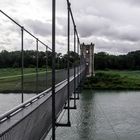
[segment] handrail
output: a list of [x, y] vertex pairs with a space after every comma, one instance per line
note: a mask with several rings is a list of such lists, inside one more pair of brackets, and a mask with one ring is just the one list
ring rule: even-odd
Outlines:
[[[39, 42], [50, 50], [52, 51], [52, 50], [49, 46], [44, 43], [34, 35], [23, 26], [19, 24], [19, 23], [9, 16], [4, 12], [1, 10], [0, 11], [0, 12], [8, 18], [18, 26], [24, 30], [24, 31], [30, 35], [35, 39], [39, 41], [37, 42]], [[67, 61], [69, 61], [72, 65], [72, 62], [68, 60], [65, 58], [63, 58]], [[78, 36], [77, 29], [76, 31], [76, 32]], [[74, 19], [73, 18], [73, 20], [74, 20]], [[78, 39], [79, 41], [79, 38]]]
[[[19, 110], [20, 109], [22, 109], [26, 107], [26, 105], [30, 105], [31, 104], [35, 101], [36, 101], [41, 98], [47, 93], [52, 90], [51, 89], [51, 88], [48, 89], [42, 92], [38, 95], [32, 98], [24, 103], [23, 103], [11, 110], [4, 114], [0, 116], [0, 121], [7, 117], [7, 118], [11, 116], [10, 115]], [[29, 31], [16, 21], [4, 12], [5, 11], [0, 10], [0, 12], [8, 18], [18, 26], [24, 30], [24, 31], [30, 35], [35, 39], [43, 45], [46, 46], [49, 50], [53, 50], [51, 48], [39, 39]], [[69, 10], [71, 17], [74, 27], [75, 33], [76, 33], [78, 42], [80, 43], [79, 40], [79, 36], [77, 31], [75, 22], [72, 11], [71, 9], [69, 0], [67, 0]], [[65, 80], [56, 85], [57, 88], [60, 84], [64, 83]], [[73, 62], [71, 62], [68, 60], [71, 64]]]
[[[41, 44], [45, 46], [50, 50], [52, 50], [49, 46], [44, 43], [34, 35], [23, 26], [21, 25], [16, 21], [5, 13], [4, 11], [0, 10], [0, 12], [8, 18], [17, 25], [30, 35], [35, 39], [37, 39]], [[76, 26], [72, 12], [71, 7], [70, 10], [69, 8], [72, 19], [74, 27], [76, 27]], [[77, 30], [78, 29], [75, 29], [76, 33], [78, 39], [79, 40], [79, 36]], [[69, 3], [70, 3], [70, 2], [69, 1]], [[79, 42], [79, 41], [78, 41], [78, 42]]]
[[0, 12], [8, 18], [17, 25], [30, 35], [35, 39], [37, 39], [41, 44], [45, 46], [50, 50], [53, 50], [49, 47], [47, 47], [49, 46], [44, 43], [34, 35], [29, 31], [25, 28], [23, 28], [25, 27], [19, 24], [19, 23], [9, 16], [4, 12], [1, 10], [0, 11]]
[[[9, 111], [5, 113], [0, 116], [0, 123], [2, 123], [2, 122], [7, 120], [9, 118], [13, 116], [12, 114], [14, 114], [14, 115], [20, 111], [21, 110], [25, 108], [26, 107], [27, 107], [41, 98], [45, 96], [45, 94], [46, 94], [51, 91], [51, 88], [48, 89], [42, 92], [34, 97], [33, 97], [27, 101], [17, 106]], [[63, 80], [63, 81], [57, 84], [56, 83], [56, 88], [61, 85], [65, 82], [67, 81], [65, 80]]]
[[[5, 121], [16, 114], [23, 109], [27, 107], [38, 100], [45, 96], [46, 94], [48, 95], [50, 94], [47, 94], [47, 93], [51, 91], [51, 88], [50, 88], [46, 90], [37, 95], [36, 96], [31, 98], [25, 102], [19, 105], [5, 113], [1, 115], [0, 116], [0, 123], [4, 122]], [[57, 86], [55, 86], [56, 88], [61, 85], [67, 81], [67, 79], [64, 80], [59, 83], [55, 85]], [[81, 72], [80, 72], [75, 76], [77, 77]], [[71, 77], [73, 77], [72, 75]]]
[[[63, 126], [70, 126], [71, 122], [70, 121], [70, 96], [74, 95], [74, 108], [76, 108], [76, 90], [78, 91], [80, 83], [85, 73], [85, 65], [82, 64], [81, 59], [81, 54], [79, 51], [80, 47], [80, 43], [79, 36], [76, 25], [71, 7], [70, 0], [66, 0], [68, 8], [67, 11], [67, 58], [63, 58], [67, 63], [67, 79], [64, 80], [56, 84], [55, 72], [56, 70], [55, 66], [56, 64], [56, 56], [57, 52], [55, 51], [56, 43], [55, 24], [56, 26], [56, 0], [52, 0], [52, 48], [48, 47], [44, 42], [37, 38], [36, 34], [33, 34], [12, 18], [0, 9], [0, 12], [13, 22], [19, 27], [21, 28], [21, 82], [22, 100], [22, 104], [19, 105], [5, 113], [0, 116], [0, 123], [4, 128], [2, 126], [2, 133], [1, 138], [7, 139], [7, 136], [12, 138], [18, 140], [19, 136], [23, 136], [26, 129], [30, 124], [32, 124], [28, 132], [25, 136], [26, 139], [31, 139], [36, 137], [36, 140], [40, 139], [52, 126], [52, 139], [55, 140], [55, 132], [56, 126], [63, 125], [57, 123], [57, 117], [64, 107], [67, 102], [67, 123]], [[36, 94], [38, 94], [25, 102], [23, 97], [24, 91], [24, 71], [23, 73], [24, 67], [24, 31], [36, 40], [36, 78], [35, 82], [36, 86]], [[47, 47], [52, 53], [52, 83], [51, 87], [44, 91], [40, 93], [39, 92], [38, 84], [39, 80], [38, 74], [39, 58], [38, 51], [39, 53], [38, 46], [38, 42], [39, 42], [46, 47], [46, 73], [45, 80], [46, 84], [45, 88], [47, 88], [47, 68], [48, 62]], [[74, 32], [74, 41], [73, 45], [74, 49], [74, 53], [78, 53], [78, 60], [79, 66], [76, 65], [76, 58], [73, 63], [70, 60], [70, 44], [71, 32], [70, 34], [71, 27], [71, 23], [70, 19], [72, 21]], [[70, 64], [73, 64], [74, 68], [74, 74], [70, 72]], [[24, 131], [19, 131], [20, 127], [24, 127]], [[79, 100], [79, 92], [77, 98]], [[39, 121], [36, 123], [34, 122]], [[77, 46], [77, 51], [76, 49]]]

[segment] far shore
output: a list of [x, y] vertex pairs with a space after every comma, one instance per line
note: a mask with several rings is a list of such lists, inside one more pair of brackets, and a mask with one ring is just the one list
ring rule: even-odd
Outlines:
[[136, 91], [140, 90], [140, 71], [121, 71], [113, 70], [110, 70], [106, 71], [97, 71], [95, 76], [94, 77], [90, 77], [86, 78], [84, 85], [84, 89], [88, 89], [103, 90], [138, 90]]

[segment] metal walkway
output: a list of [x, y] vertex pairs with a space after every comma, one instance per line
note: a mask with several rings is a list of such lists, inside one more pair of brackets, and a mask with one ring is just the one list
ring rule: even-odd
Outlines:
[[[52, 125], [52, 106], [51, 108], [52, 100], [52, 93], [51, 88], [43, 92], [24, 103], [11, 110], [5, 114], [0, 117], [0, 140], [39, 140], [44, 138], [49, 131]], [[55, 95], [56, 101], [56, 120], [59, 115], [67, 102], [67, 84], [68, 84], [67, 80], [65, 80], [56, 85], [56, 91]], [[85, 73], [85, 69], [83, 65], [81, 72], [77, 73], [75, 79], [73, 75], [70, 78], [70, 95], [71, 97], [74, 91], [74, 80], [76, 80], [76, 89], [80, 83], [80, 82], [84, 77]]]
[[[24, 27], [18, 23], [4, 12], [0, 9], [0, 13], [6, 17], [15, 24], [21, 29], [21, 75], [18, 76], [21, 77], [21, 98], [22, 102], [20, 105], [0, 116], [0, 140], [43, 140], [52, 127], [52, 139], [55, 140], [55, 126], [70, 126], [70, 109], [76, 109], [76, 102], [79, 93], [75, 93], [81, 82], [84, 78], [86, 73], [86, 66], [85, 61], [80, 51], [80, 42], [79, 37], [71, 8], [71, 4], [70, 4], [69, 0], [66, 0], [67, 6], [67, 57], [65, 61], [67, 66], [65, 69], [68, 72], [64, 74], [65, 79], [58, 82], [56, 76], [56, 58], [55, 45], [56, 47], [55, 40], [56, 37], [55, 32], [55, 22], [56, 18], [55, 13], [55, 0], [52, 0], [52, 48], [51, 48], [39, 39]], [[25, 102], [24, 101], [24, 83], [26, 74], [24, 74], [24, 52], [25, 54], [24, 45], [24, 34], [25, 32], [36, 41], [36, 57], [35, 55], [36, 71], [34, 84], [36, 87], [36, 96]], [[41, 84], [46, 84], [46, 90], [40, 93], [39, 88], [40, 81], [39, 80], [39, 45], [44, 46], [46, 55], [45, 57], [46, 61], [45, 66], [46, 71], [46, 75], [44, 75], [44, 81], [41, 81]], [[47, 89], [48, 67], [48, 50], [52, 52], [52, 61], [51, 84], [49, 83], [51, 85], [49, 89]], [[78, 55], [78, 61], [74, 57], [74, 62], [70, 62], [70, 36], [71, 38], [70, 32], [71, 22], [73, 27], [73, 47], [74, 53]], [[61, 124], [56, 121], [59, 115], [64, 108], [67, 109], [68, 115], [68, 119], [66, 124]], [[70, 99], [74, 101], [74, 105], [72, 108], [70, 105]]]

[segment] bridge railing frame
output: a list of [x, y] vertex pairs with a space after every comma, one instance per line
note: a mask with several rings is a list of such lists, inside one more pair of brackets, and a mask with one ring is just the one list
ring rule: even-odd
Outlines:
[[[51, 119], [51, 110], [52, 92], [51, 88], [41, 93], [30, 99], [26, 102], [18, 106], [10, 111], [6, 113], [2, 116], [0, 118], [0, 140], [10, 140], [11, 138], [15, 140], [23, 140], [25, 138], [27, 139], [25, 140], [31, 140], [31, 138], [35, 140], [40, 140], [37, 138], [41, 138], [43, 135], [43, 137], [48, 133], [52, 126]], [[57, 99], [55, 107], [56, 107], [56, 114], [55, 118], [57, 119], [63, 108], [66, 102], [68, 101], [67, 96], [67, 85], [68, 83], [66, 79], [55, 86], [56, 88], [56, 92], [55, 94]], [[34, 125], [36, 125], [37, 124], [32, 125], [30, 121], [32, 118], [32, 122], [35, 118], [31, 115], [34, 113], [37, 115], [38, 120], [42, 118], [44, 116], [41, 115], [45, 113], [45, 115], [44, 117], [47, 119], [42, 121], [43, 124], [48, 124], [46, 125], [39, 125], [39, 128], [34, 128], [37, 130], [36, 134], [32, 133]], [[74, 87], [74, 76], [71, 76], [70, 79], [70, 96], [71, 96], [74, 90], [73, 85]], [[79, 78], [80, 75], [82, 75], [81, 79], [82, 78], [84, 77], [84, 71], [85, 69], [83, 65], [82, 71], [76, 74], [76, 79]], [[41, 106], [44, 108], [43, 110], [41, 108], [42, 107], [37, 105], [39, 105], [45, 104], [43, 103], [47, 104], [45, 106]], [[24, 134], [22, 131], [23, 128], [24, 130], [28, 131]], [[30, 124], [30, 128], [32, 128], [28, 130], [28, 123]], [[39, 115], [40, 110], [39, 112], [40, 108], [41, 110], [43, 111]], [[19, 137], [19, 135], [23, 136], [23, 138], [21, 137]], [[36, 137], [34, 137], [34, 135], [39, 135]], [[41, 128], [44, 131], [40, 131]], [[49, 106], [50, 106], [50, 108], [46, 108]], [[20, 126], [21, 130], [17, 128], [19, 128]], [[78, 86], [78, 83], [75, 85]], [[35, 113], [36, 110], [37, 113]], [[21, 127], [22, 125], [22, 129]]]
[[[68, 21], [67, 26], [67, 45], [68, 49], [67, 68], [67, 79], [63, 81], [56, 85], [55, 68], [55, 41], [56, 37], [55, 32], [55, 18], [56, 20], [55, 13], [56, 13], [55, 9], [56, 5], [55, 0], [52, 0], [52, 49], [47, 45], [35, 36], [29, 31], [18, 23], [5, 13], [1, 10], [0, 9], [0, 13], [1, 13], [7, 17], [12, 21], [18, 26], [21, 28], [21, 76], [21, 88], [22, 94], [21, 98], [22, 104], [4, 114], [5, 115], [0, 116], [0, 122], [1, 124], [7, 121], [20, 112], [41, 99], [42, 97], [51, 95], [52, 103], [52, 116], [51, 121], [52, 121], [51, 125], [52, 129], [52, 139], [55, 140], [55, 132], [56, 126], [62, 126], [62, 125], [66, 126], [70, 126], [70, 109], [72, 108], [76, 109], [76, 100], [79, 99], [79, 90], [77, 93], [77, 98], [76, 95], [76, 91], [78, 87], [78, 86], [83, 78], [85, 73], [84, 71], [85, 69], [85, 65], [83, 64], [80, 52], [80, 41], [74, 18], [71, 8], [71, 4], [70, 4], [69, 0], [66, 0], [67, 4]], [[28, 101], [24, 103], [24, 84], [23, 86], [24, 80], [24, 70], [23, 72], [24, 66], [24, 32], [28, 33], [31, 36], [36, 40], [36, 92], [38, 95], [32, 98]], [[46, 81], [47, 79], [47, 69], [48, 61], [47, 51], [48, 49], [52, 51], [52, 87], [44, 91], [39, 94], [38, 87], [38, 43], [41, 43], [46, 49]], [[66, 103], [67, 101], [67, 108], [66, 106], [68, 113], [67, 118], [67, 124], [58, 124], [57, 121], [58, 114], [56, 114], [56, 89], [57, 87], [66, 82], [67, 82], [66, 87], [67, 85], [67, 98]], [[70, 84], [71, 84], [70, 77], [70, 63], [71, 63], [69, 59], [70, 53], [70, 21], [71, 19], [73, 24], [74, 30], [74, 52], [77, 52], [79, 56], [79, 66], [77, 67], [75, 61], [74, 64], [74, 74], [72, 91], [71, 93]], [[70, 108], [70, 98], [73, 92], [74, 94], [74, 106]], [[52, 92], [47, 95], [45, 95], [49, 92]], [[1, 133], [0, 135], [0, 140], [1, 140]], [[46, 83], [46, 88], [47, 86], [47, 81]]]
[[[71, 3], [68, 1], [70, 0], [66, 0], [67, 4], [67, 51], [68, 55], [67, 66], [67, 82], [68, 80], [67, 88], [68, 88], [67, 92], [68, 100], [66, 110], [67, 108], [67, 123], [65, 124], [58, 123], [56, 122], [55, 113], [55, 104], [56, 100], [55, 95], [55, 88], [56, 87], [52, 86], [52, 112], [53, 110], [52, 117], [52, 139], [55, 140], [55, 127], [58, 126], [71, 126], [70, 119], [70, 109], [76, 109], [76, 97], [75, 90], [76, 92], [75, 86], [74, 89], [75, 89], [74, 94], [74, 107], [70, 107], [70, 94], [69, 79], [70, 75], [69, 71], [70, 67], [69, 69], [70, 48], [70, 20], [71, 18], [72, 22], [74, 28], [74, 51], [76, 51], [75, 47], [76, 43], [76, 39], [75, 37], [77, 37], [77, 52], [79, 56], [80, 54], [80, 43], [79, 34], [78, 34], [75, 22], [71, 8]], [[55, 30], [55, 22], [56, 16], [55, 18], [56, 10], [56, 0], [53, 0], [52, 3], [52, 52], [54, 56], [55, 54], [55, 37], [56, 39]], [[54, 85], [55, 81], [55, 59], [56, 58], [52, 57], [52, 85]], [[77, 67], [79, 68], [75, 69], [75, 63], [74, 66], [74, 73], [75, 75], [75, 70], [80, 71], [81, 69], [81, 67]], [[80, 81], [80, 75], [77, 79], [77, 82], [79, 85]], [[79, 66], [81, 63], [81, 57], [80, 55], [80, 59]], [[79, 93], [78, 91], [78, 95], [77, 99], [79, 99]]]

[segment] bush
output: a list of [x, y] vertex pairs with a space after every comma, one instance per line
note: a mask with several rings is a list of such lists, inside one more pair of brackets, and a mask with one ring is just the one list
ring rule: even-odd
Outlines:
[[134, 83], [136, 82], [135, 79], [131, 79], [126, 76], [120, 76], [119, 74], [115, 74], [102, 72], [98, 72], [95, 77], [88, 77], [85, 82], [84, 88], [88, 89], [86, 88], [101, 89], [120, 89], [118, 90], [125, 89], [140, 89], [140, 84]]

